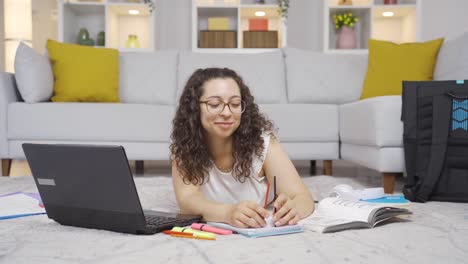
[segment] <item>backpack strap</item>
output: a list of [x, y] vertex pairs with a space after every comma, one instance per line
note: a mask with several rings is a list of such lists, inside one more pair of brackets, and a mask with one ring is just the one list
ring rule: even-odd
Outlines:
[[452, 106], [452, 98], [446, 94], [433, 96], [433, 111], [432, 134], [432, 143], [430, 153], [430, 158], [428, 167], [426, 171], [426, 177], [423, 178], [419, 189], [416, 195], [416, 200], [419, 202], [426, 202], [428, 199], [438, 181], [443, 169], [446, 159], [447, 141], [449, 134]]

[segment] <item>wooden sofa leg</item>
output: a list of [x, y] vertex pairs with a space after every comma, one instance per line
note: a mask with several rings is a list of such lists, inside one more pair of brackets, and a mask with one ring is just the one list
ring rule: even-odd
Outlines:
[[397, 174], [398, 173], [383, 173], [382, 183], [383, 183], [384, 192], [387, 194], [391, 194], [394, 192], [395, 178]]
[[5, 176], [10, 176], [11, 165], [12, 163], [12, 159], [2, 159], [2, 164], [1, 162], [2, 168], [2, 175]]
[[144, 161], [142, 160], [136, 160], [135, 163], [135, 170], [136, 174], [141, 175], [145, 174], [144, 173]]
[[312, 175], [316, 175], [316, 160], [310, 160], [310, 167], [309, 174]]
[[323, 171], [324, 175], [332, 175], [332, 160], [324, 160], [323, 162], [324, 166]]

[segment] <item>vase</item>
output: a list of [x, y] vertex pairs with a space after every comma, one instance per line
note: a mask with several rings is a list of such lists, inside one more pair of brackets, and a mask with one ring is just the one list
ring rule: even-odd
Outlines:
[[102, 31], [98, 33], [97, 37], [97, 41], [96, 41], [98, 46], [105, 46], [105, 33], [106, 32]]
[[356, 47], [356, 37], [355, 33], [353, 29], [349, 27], [343, 26], [338, 34], [337, 43], [337, 48], [340, 49], [355, 49]]
[[138, 48], [140, 47], [140, 43], [139, 43], [137, 35], [131, 34], [128, 37], [128, 38], [126, 42], [126, 48]]
[[77, 38], [77, 43], [81, 45], [83, 45], [88, 41], [89, 37], [89, 33], [87, 29], [85, 28], [81, 28], [79, 31]]

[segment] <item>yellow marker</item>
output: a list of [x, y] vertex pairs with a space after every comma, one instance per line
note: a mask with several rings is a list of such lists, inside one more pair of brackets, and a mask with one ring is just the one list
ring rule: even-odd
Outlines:
[[215, 238], [215, 234], [209, 232], [194, 230], [190, 228], [177, 227], [173, 227], [172, 230], [173, 231], [179, 232], [190, 233], [194, 234], [199, 237], [206, 238]]

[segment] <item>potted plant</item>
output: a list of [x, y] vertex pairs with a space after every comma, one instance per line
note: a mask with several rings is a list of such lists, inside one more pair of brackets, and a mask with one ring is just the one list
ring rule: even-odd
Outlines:
[[356, 49], [356, 38], [354, 30], [355, 24], [360, 20], [351, 12], [347, 12], [345, 13], [341, 13], [333, 15], [333, 19], [336, 31], [338, 31], [337, 46], [338, 49]]

